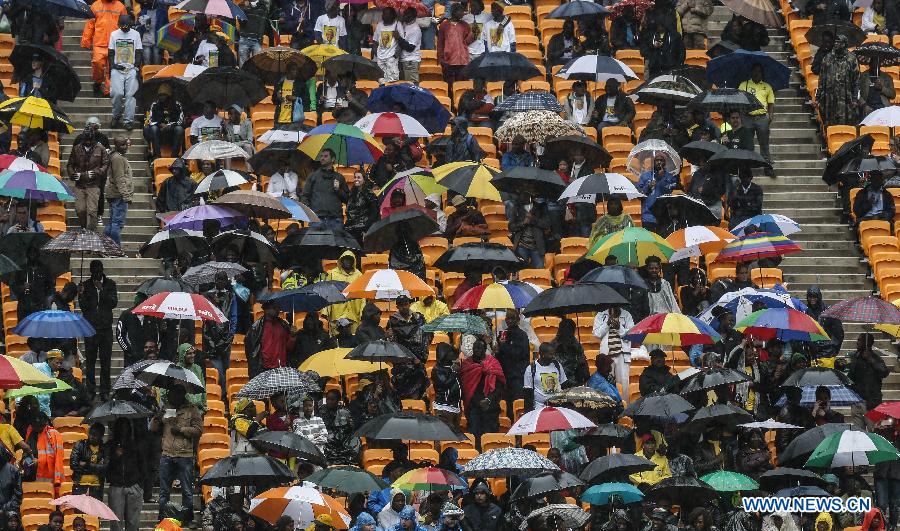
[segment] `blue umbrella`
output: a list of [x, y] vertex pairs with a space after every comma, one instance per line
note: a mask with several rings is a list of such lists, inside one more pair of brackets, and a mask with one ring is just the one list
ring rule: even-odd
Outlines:
[[589, 503], [593, 505], [601, 506], [609, 504], [609, 500], [612, 495], [617, 495], [622, 498], [623, 503], [628, 504], [639, 502], [643, 500], [644, 495], [641, 491], [631, 484], [614, 482], [592, 486], [583, 493], [580, 501]]
[[798, 487], [787, 488], [779, 490], [775, 495], [777, 497], [806, 497], [829, 496], [831, 495], [821, 488], [814, 486], [796, 486]]
[[753, 66], [760, 64], [763, 68], [763, 80], [771, 85], [774, 91], [780, 90], [788, 87], [791, 73], [790, 69], [762, 51], [749, 51], [740, 49], [732, 53], [717, 57], [709, 61], [707, 65], [707, 81], [721, 87], [737, 88], [744, 81], [748, 80]]
[[260, 299], [261, 302], [270, 301], [275, 301], [282, 310], [290, 312], [310, 312], [319, 311], [330, 305], [349, 301], [341, 292], [349, 283], [340, 281], [321, 281], [300, 288], [270, 293]]
[[87, 337], [95, 335], [96, 331], [81, 315], [69, 311], [55, 310], [46, 310], [33, 313], [21, 321], [13, 328], [12, 332], [20, 336], [27, 337], [50, 338], [66, 338], [66, 339]]
[[290, 211], [292, 219], [305, 222], [316, 222], [320, 221], [313, 211], [301, 203], [288, 197], [282, 196], [279, 199], [282, 205]]
[[449, 112], [431, 92], [415, 85], [405, 83], [379, 87], [373, 90], [367, 102], [367, 109], [374, 113], [383, 112], [395, 112], [394, 105], [399, 104], [404, 107], [403, 113], [410, 115], [418, 121], [431, 133], [438, 133], [444, 130], [451, 117]]
[[94, 17], [89, 5], [85, 2], [81, 0], [32, 0], [27, 4], [39, 11], [45, 12], [60, 17], [71, 17], [87, 19]]

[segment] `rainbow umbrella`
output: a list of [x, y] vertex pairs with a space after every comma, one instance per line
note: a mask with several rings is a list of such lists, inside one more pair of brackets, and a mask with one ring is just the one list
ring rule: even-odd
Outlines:
[[594, 244], [584, 256], [588, 259], [603, 264], [608, 256], [615, 256], [618, 260], [618, 265], [632, 265], [643, 266], [647, 257], [656, 256], [663, 262], [668, 262], [675, 250], [667, 240], [656, 234], [645, 229], [637, 227], [629, 227], [606, 236]]
[[44, 201], [69, 201], [74, 200], [74, 193], [70, 187], [51, 174], [42, 171], [26, 170], [15, 171], [11, 170], [0, 171], [0, 195], [14, 198]]
[[32, 365], [28, 363], [11, 356], [4, 355], [0, 357], [0, 389], [14, 389], [29, 385], [50, 387], [54, 385], [54, 378], [45, 374]]
[[[175, 53], [181, 48], [183, 40], [189, 32], [193, 31], [196, 25], [196, 15], [192, 14], [187, 14], [157, 30], [156, 38], [158, 46], [171, 53]], [[235, 26], [225, 21], [215, 18], [209, 18], [211, 28], [218, 30], [225, 34], [229, 42], [235, 42], [236, 30]]]
[[429, 169], [418, 167], [398, 173], [391, 179], [387, 182], [383, 188], [388, 188], [398, 181], [403, 180], [413, 181], [426, 195], [437, 194], [442, 194], [447, 191], [446, 187], [436, 182], [435, 177]]
[[753, 261], [769, 257], [779, 256], [802, 251], [801, 247], [785, 236], [768, 233], [755, 233], [734, 240], [725, 245], [713, 262], [738, 262]]
[[685, 346], [699, 344], [713, 344], [720, 340], [720, 335], [707, 324], [697, 318], [677, 313], [660, 313], [649, 316], [638, 323], [622, 338], [637, 344], [646, 343], [652, 344]]
[[516, 284], [500, 283], [477, 286], [469, 290], [454, 303], [453, 310], [497, 309], [520, 309], [525, 307], [530, 303], [534, 296], [530, 291]]
[[776, 338], [785, 341], [828, 341], [829, 337], [816, 320], [804, 313], [790, 308], [770, 308], [753, 312], [735, 326], [735, 330], [756, 338], [767, 340]]
[[467, 490], [467, 484], [457, 475], [447, 470], [433, 467], [414, 469], [400, 476], [391, 486], [405, 491], [434, 491]]
[[330, 149], [336, 154], [336, 164], [347, 166], [359, 164], [372, 164], [381, 156], [382, 150], [374, 138], [357, 127], [352, 125], [342, 124], [325, 124], [312, 129], [298, 146], [298, 150], [316, 161], [324, 149]]

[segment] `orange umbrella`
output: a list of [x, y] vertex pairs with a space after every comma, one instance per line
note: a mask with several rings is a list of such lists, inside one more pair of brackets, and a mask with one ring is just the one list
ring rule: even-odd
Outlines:
[[263, 519], [273, 524], [282, 516], [291, 516], [300, 529], [304, 529], [324, 514], [331, 520], [331, 525], [338, 529], [348, 529], [351, 518], [340, 502], [330, 496], [310, 487], [293, 486], [274, 488], [266, 491], [251, 500], [251, 507], [250, 514]]
[[181, 77], [187, 79], [191, 79], [200, 73], [207, 69], [205, 66], [192, 64], [170, 64], [161, 69], [154, 74], [153, 78], [177, 77]]
[[367, 272], [352, 282], [343, 290], [343, 294], [348, 298], [383, 299], [394, 299], [401, 295], [406, 295], [410, 297], [420, 297], [434, 294], [433, 289], [417, 276], [407, 271], [388, 269], [380, 269]]
[[698, 245], [702, 253], [718, 252], [730, 241], [736, 239], [736, 236], [722, 228], [714, 226], [691, 226], [674, 232], [665, 239], [676, 249], [682, 249]]

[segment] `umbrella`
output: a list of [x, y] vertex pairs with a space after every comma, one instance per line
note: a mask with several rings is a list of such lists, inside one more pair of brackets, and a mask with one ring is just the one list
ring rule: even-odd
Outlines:
[[505, 120], [503, 124], [495, 131], [494, 138], [501, 142], [511, 142], [516, 136], [521, 135], [527, 143], [536, 143], [543, 144], [552, 139], [567, 136], [580, 136], [585, 134], [582, 127], [564, 119], [556, 113], [549, 111], [539, 110], [533, 111], [517, 112]]
[[17, 125], [27, 128], [40, 128], [47, 132], [72, 133], [74, 129], [67, 114], [63, 112], [53, 104], [44, 99], [33, 96], [26, 96], [9, 99], [0, 103], [0, 121], [10, 125]]
[[392, 483], [391, 487], [407, 491], [451, 491], [456, 490], [463, 491], [467, 490], [468, 484], [453, 472], [441, 468], [431, 467], [425, 467], [423, 468], [415, 468], [405, 473]]
[[521, 286], [514, 284], [495, 283], [488, 285], [479, 285], [469, 290], [454, 302], [453, 310], [479, 310], [502, 309], [518, 309], [525, 308], [534, 299], [535, 295]]
[[266, 193], [253, 190], [237, 190], [226, 194], [215, 200], [214, 204], [225, 206], [242, 214], [248, 217], [268, 219], [283, 219], [290, 218], [290, 211], [282, 205], [278, 198], [273, 197]]
[[327, 460], [318, 447], [307, 438], [289, 431], [276, 431], [264, 430], [252, 437], [250, 441], [253, 446], [263, 452], [274, 452], [291, 457], [299, 458], [318, 466], [327, 466]]
[[755, 490], [759, 488], [759, 484], [751, 478], [745, 475], [736, 472], [728, 471], [717, 471], [701, 477], [700, 479], [718, 492], [731, 492]]
[[[307, 131], [302, 129], [296, 128], [287, 129], [278, 127], [280, 128], [269, 129], [257, 138], [258, 142], [269, 145], [277, 143], [293, 143], [298, 144], [306, 135]], [[251, 161], [253, 160], [253, 156], [251, 156]]]
[[340, 124], [325, 124], [312, 129], [298, 146], [299, 150], [311, 158], [317, 160], [323, 149], [331, 149], [335, 154], [337, 164], [345, 166], [359, 164], [372, 164], [382, 155], [382, 150], [374, 138], [357, 127], [352, 125]]
[[523, 314], [528, 317], [543, 315], [553, 315], [560, 316], [575, 313], [603, 311], [613, 307], [623, 307], [629, 305], [628, 301], [611, 287], [602, 284], [590, 283], [577, 283], [548, 289], [540, 293], [531, 300], [524, 309]]
[[611, 255], [616, 257], [619, 265], [633, 265], [642, 266], [648, 257], [655, 256], [665, 263], [676, 250], [662, 237], [645, 229], [637, 227], [629, 227], [600, 238], [588, 251], [584, 257], [600, 264], [604, 263], [607, 257]]
[[383, 112], [366, 115], [354, 124], [364, 132], [376, 137], [395, 137], [426, 138], [432, 134], [414, 118], [406, 114], [390, 112]]
[[210, 261], [190, 268], [181, 276], [182, 280], [194, 286], [198, 286], [202, 284], [213, 283], [216, 275], [220, 272], [225, 272], [231, 279], [250, 270], [245, 267], [237, 263], [227, 262]]
[[725, 244], [736, 237], [726, 230], [716, 226], [691, 226], [675, 231], [666, 238], [671, 245], [679, 250], [671, 256], [671, 260], [676, 262], [676, 256], [683, 254], [688, 254], [688, 250], [697, 249], [704, 253], [720, 251]]
[[255, 400], [265, 400], [277, 394], [289, 394], [293, 396], [298, 396], [322, 391], [318, 383], [318, 376], [313, 373], [302, 372], [289, 367], [280, 367], [267, 370], [254, 377], [235, 395], [239, 398], [247, 398]]
[[[585, 483], [575, 475], [562, 471], [552, 471], [543, 473], [524, 480], [513, 492], [510, 501], [516, 501], [525, 499], [545, 496], [553, 493], [557, 493], [570, 488], [583, 486]], [[573, 0], [578, 2], [583, 0]]]
[[[871, 112], [860, 123], [860, 125], [867, 126], [886, 126], [891, 127], [900, 126], [900, 106], [892, 105], [893, 106], [884, 107]], [[0, 112], [2, 112], [2, 108], [0, 108]]]
[[672, 418], [679, 414], [685, 413], [694, 409], [694, 406], [677, 394], [663, 394], [659, 395], [650, 395], [638, 398], [637, 400], [628, 405], [623, 414], [632, 418], [647, 417]]
[[581, 277], [580, 283], [593, 283], [604, 284], [618, 288], [647, 290], [649, 288], [645, 281], [638, 272], [625, 266], [618, 265], [614, 266], [606, 266], [595, 268]]
[[450, 113], [430, 91], [409, 83], [400, 83], [378, 87], [371, 92], [366, 106], [370, 112], [394, 112], [396, 103], [401, 105], [404, 113], [413, 117], [431, 133], [438, 133], [443, 131], [450, 119]]
[[[823, 36], [828, 33], [832, 39], [837, 36], [841, 35], [847, 38], [849, 47], [857, 47], [866, 40], [866, 33], [857, 26], [847, 22], [839, 21], [825, 24], [819, 23], [814, 25], [806, 32], [805, 37], [810, 44], [819, 47], [823, 46], [824, 42]], [[860, 48], [856, 48], [853, 53], [858, 56]], [[900, 56], [900, 50], [897, 50], [897, 55]], [[883, 46], [889, 46], [885, 44], [877, 43]]]
[[636, 487], [628, 483], [613, 482], [609, 482], [598, 485], [594, 485], [587, 489], [581, 496], [580, 500], [591, 505], [602, 506], [608, 505], [612, 496], [614, 495], [620, 498], [624, 504], [636, 503], [643, 500], [644, 494]]
[[196, 288], [179, 278], [177, 279], [171, 276], [159, 277], [147, 280], [141, 283], [136, 290], [136, 293], [149, 297], [163, 292], [177, 292], [196, 293]]
[[865, 416], [874, 422], [880, 422], [890, 418], [896, 419], [900, 418], [900, 402], [893, 401], [895, 402], [883, 402], [867, 413]]
[[404, 190], [407, 190], [407, 185], [402, 183], [405, 181], [413, 183], [424, 193], [428, 195], [437, 194], [442, 194], [447, 191], [447, 188], [437, 183], [432, 172], [428, 169], [417, 167], [412, 168], [412, 169], [396, 173], [393, 178], [386, 182], [381, 190], [386, 190], [394, 188], [400, 182]]
[[236, 171], [224, 169], [220, 169], [205, 177], [199, 184], [194, 193], [197, 195], [239, 186], [248, 183], [247, 179], [240, 173]]
[[60, 234], [45, 244], [42, 249], [49, 252], [60, 253], [81, 253], [81, 265], [79, 269], [83, 271], [83, 262], [85, 255], [100, 257], [122, 257], [126, 256], [120, 247], [109, 237], [83, 228], [77, 228]]
[[889, 178], [895, 174], [897, 169], [890, 157], [880, 156], [865, 156], [856, 158], [847, 163], [840, 171], [840, 177], [845, 178], [854, 177], [861, 178], [866, 177], [868, 173], [875, 172], [881, 173], [884, 177]]
[[[143, 108], [149, 108], [158, 98], [159, 91], [164, 85], [171, 89], [172, 93], [171, 97], [178, 102], [184, 107], [191, 105], [191, 99], [187, 91], [188, 78], [163, 76], [159, 71], [151, 78], [142, 82], [135, 95], [137, 105]], [[196, 66], [202, 70], [206, 68], [199, 65], [179, 65], [182, 66]]]
[[589, 514], [578, 506], [571, 504], [550, 504], [539, 508], [529, 513], [521, 523], [519, 529], [524, 531], [528, 528], [529, 522], [536, 518], [542, 518], [546, 520], [552, 519], [560, 529], [578, 529], [582, 528], [589, 522], [591, 518]]
[[647, 10], [653, 7], [654, 4], [653, 0], [620, 0], [620, 1], [609, 7], [610, 19], [614, 20], [623, 14], [626, 8], [631, 8], [634, 12], [634, 16], [637, 17], [636, 20], [643, 20], [643, 17]]
[[831, 496], [831, 494], [819, 487], [811, 486], [797, 486], [795, 487], [787, 488], [779, 490], [775, 493], [775, 497], [806, 497], [827, 496]]
[[[750, 78], [750, 73], [754, 67], [759, 66], [763, 67], [763, 80], [771, 85], [773, 90], [777, 91], [788, 87], [790, 80], [790, 69], [773, 58], [763, 51], [750, 51], [741, 49], [729, 54], [717, 57], [710, 60], [707, 65], [707, 78], [709, 82], [722, 87], [736, 87]], [[749, 0], [754, 3], [760, 0]]]
[[305, 173], [304, 168], [312, 166], [312, 159], [304, 153], [297, 150], [300, 141], [307, 136], [304, 134], [301, 139], [295, 142], [275, 142], [260, 150], [247, 161], [256, 173], [263, 175], [271, 175], [275, 173], [280, 172], [285, 164], [294, 171], [300, 171]]
[[701, 88], [688, 78], [679, 75], [665, 74], [654, 78], [637, 89], [635, 93], [639, 102], [657, 106], [665, 102], [677, 105], [685, 105], [702, 92]]
[[811, 471], [799, 468], [781, 467], [766, 471], [757, 478], [761, 488], [770, 492], [774, 492], [785, 487], [800, 484], [823, 486], [825, 483], [821, 476]]
[[[186, 14], [156, 30], [156, 42], [159, 47], [173, 54], [179, 51], [185, 38], [196, 29], [197, 16], [193, 14]], [[207, 67], [200, 65], [170, 65], [161, 70], [157, 75], [185, 77], [193, 77], [199, 69], [201, 71]], [[208, 19], [211, 27], [224, 33], [229, 42], [234, 42], [237, 34], [236, 27], [230, 23], [218, 18]], [[188, 71], [192, 75], [185, 75]]]
[[15, 400], [25, 396], [33, 396], [44, 395], [71, 390], [73, 388], [64, 381], [54, 378], [51, 384], [42, 384], [39, 386], [24, 385], [15, 389], [4, 391], [4, 398], [8, 400]]
[[689, 108], [699, 109], [708, 112], [714, 112], [725, 114], [732, 111], [736, 111], [746, 113], [763, 108], [758, 99], [752, 94], [748, 92], [734, 88], [719, 88], [714, 90], [708, 90], [696, 96], [688, 105]]
[[13, 79], [31, 79], [31, 59], [36, 54], [42, 56], [44, 61], [43, 72], [44, 83], [41, 88], [42, 92], [46, 91], [53, 96], [54, 100], [74, 101], [81, 89], [80, 79], [69, 62], [67, 57], [49, 45], [26, 43], [17, 43], [8, 58], [13, 67]]
[[651, 487], [646, 493], [647, 498], [652, 499], [665, 498], [680, 505], [702, 505], [701, 500], [707, 500], [713, 498], [715, 492], [711, 486], [693, 477], [688, 476], [666, 477]]
[[202, 295], [180, 292], [162, 292], [151, 297], [130, 311], [137, 315], [147, 315], [153, 317], [168, 319], [185, 319], [199, 321], [212, 321], [216, 323], [223, 323], [228, 321], [223, 312]]
[[492, 178], [500, 173], [499, 169], [477, 162], [461, 161], [441, 165], [431, 170], [437, 183], [459, 194], [469, 197], [487, 199], [497, 201], [501, 200], [499, 192], [492, 183]]
[[681, 391], [681, 395], [688, 395], [695, 392], [711, 390], [719, 387], [732, 385], [749, 381], [748, 376], [742, 372], [728, 368], [711, 368], [701, 370], [688, 379]]
[[202, 231], [204, 221], [213, 219], [219, 221], [221, 229], [225, 229], [247, 219], [239, 212], [231, 208], [218, 205], [202, 204], [197, 206], [186, 209], [165, 220], [165, 228], [169, 230], [176, 229], [186, 229], [196, 231]]
[[326, 468], [320, 469], [306, 477], [305, 481], [315, 484], [324, 489], [330, 489], [347, 494], [365, 493], [383, 490], [390, 486], [384, 480], [360, 468], [352, 466], [333, 466]]
[[821, 367], [810, 367], [805, 369], [801, 369], [792, 373], [782, 384], [782, 386], [801, 387], [834, 386], [849, 386], [851, 385], [848, 379], [844, 374], [829, 368]]
[[560, 19], [575, 18], [585, 16], [598, 16], [608, 14], [608, 10], [600, 4], [587, 0], [574, 0], [561, 5], [550, 12], [547, 16], [552, 19]]
[[6, 275], [20, 270], [19, 266], [13, 261], [9, 258], [4, 255], [0, 254], [0, 275]]
[[247, 109], [260, 102], [268, 96], [264, 83], [259, 77], [232, 66], [209, 67], [190, 81], [187, 87], [188, 94], [196, 101], [213, 101], [217, 107], [223, 108], [235, 104]]
[[171, 229], [158, 232], [146, 243], [140, 249], [141, 256], [145, 258], [174, 258], [186, 253], [191, 253], [195, 255], [209, 253], [209, 246], [202, 232], [185, 229]]
[[383, 299], [394, 299], [401, 295], [406, 295], [410, 297], [421, 297], [434, 294], [434, 290], [418, 277], [406, 271], [390, 269], [367, 270], [362, 276], [351, 282], [343, 292], [348, 298]]
[[29, 314], [10, 331], [17, 335], [25, 337], [68, 339], [94, 336], [96, 332], [94, 328], [82, 315], [70, 311], [54, 310], [44, 310]]
[[[389, 7], [393, 7], [399, 15], [408, 9], [412, 9], [416, 11], [417, 17], [425, 17], [432, 16], [432, 14], [428, 7], [418, 0], [376, 0], [375, 3], [376, 7], [383, 9]], [[349, 3], [367, 3], [362, 0], [354, 0]]]
[[140, 389], [148, 385], [135, 377], [138, 372], [159, 360], [152, 360], [146, 359], [137, 362], [123, 369], [123, 370], [113, 383], [112, 390], [114, 391], [123, 390]]
[[192, 145], [181, 157], [187, 160], [212, 160], [236, 158], [248, 159], [250, 156], [247, 152], [237, 145], [233, 143], [221, 140], [208, 140]]
[[873, 465], [882, 462], [900, 460], [897, 448], [882, 436], [876, 434], [854, 430], [846, 430], [828, 436], [815, 448], [806, 463], [806, 467], [825, 468], [834, 468]]
[[[864, 43], [853, 50], [854, 55], [857, 57], [859, 64], [865, 65], [872, 64], [875, 73], [877, 74], [878, 69], [874, 67], [890, 67], [900, 64], [900, 50], [890, 44], [877, 42]], [[857, 29], [855, 25], [850, 27]]]
[[771, 3], [766, 0], [723, 0], [723, 5], [736, 14], [767, 27], [776, 28], [781, 27], [783, 23], [775, 11]]
[[591, 410], [616, 409], [620, 403], [607, 394], [589, 387], [583, 386], [579, 386], [564, 390], [548, 397], [547, 405], [556, 407], [559, 406]]
[[758, 429], [766, 431], [770, 430], [789, 429], [802, 429], [802, 427], [791, 424], [779, 422], [771, 418], [764, 421], [760, 421], [747, 423], [738, 425], [738, 427], [748, 429]]
[[634, 454], [612, 453], [598, 458], [590, 462], [578, 476], [588, 484], [605, 483], [632, 474], [652, 470], [656, 467], [655, 463], [647, 459]]
[[442, 254], [434, 263], [434, 267], [446, 272], [465, 272], [471, 270], [476, 270], [482, 272], [490, 272], [495, 267], [502, 267], [507, 271], [516, 271], [523, 268], [522, 261], [507, 247], [501, 244], [485, 242], [473, 242], [452, 247]]
[[[560, 113], [564, 111], [557, 98], [547, 91], [526, 91], [528, 92], [514, 94], [502, 100], [502, 102], [494, 108], [494, 111], [501, 112], [522, 112], [536, 110], [543, 110]], [[583, 2], [586, 0], [574, 0], [579, 2]]]
[[753, 233], [728, 242], [713, 262], [748, 262], [802, 251], [801, 247], [784, 236], [765, 233]]
[[604, 82], [612, 78], [622, 83], [630, 79], [639, 79], [633, 70], [624, 63], [611, 57], [603, 55], [592, 54], [578, 57], [571, 60], [557, 73], [558, 77], [565, 79], [572, 79], [588, 81]]
[[28, 262], [38, 256], [37, 261], [46, 273], [48, 278], [55, 278], [61, 274], [71, 270], [68, 255], [54, 252], [49, 252], [42, 250], [43, 246], [52, 239], [45, 233], [23, 233], [8, 234], [0, 237], [0, 253], [14, 263], [20, 270], [27, 271], [29, 266]]
[[820, 316], [834, 318], [846, 323], [889, 324], [900, 324], [900, 308], [877, 297], [869, 296], [844, 300], [826, 309]]
[[541, 76], [540, 72], [534, 65], [531, 60], [519, 53], [513, 52], [496, 51], [483, 54], [469, 62], [463, 70], [463, 75], [470, 79], [480, 78], [490, 81], [519, 81]]
[[593, 422], [576, 411], [561, 407], [544, 406], [531, 411], [524, 414], [515, 422], [506, 435], [522, 435], [534, 433], [573, 429], [592, 428], [596, 426]]
[[702, 200], [683, 193], [676, 193], [659, 196], [651, 209], [657, 219], [660, 226], [667, 226], [672, 221], [668, 211], [668, 206], [673, 205], [679, 213], [680, 219], [690, 226], [716, 225], [719, 219], [705, 204]]
[[74, 201], [74, 193], [71, 188], [53, 175], [45, 172], [32, 170], [5, 170], [0, 173], [0, 196], [41, 201]]
[[366, 422], [356, 430], [355, 436], [376, 439], [425, 441], [457, 441], [466, 440], [465, 435], [445, 423], [437, 417], [422, 413], [411, 411], [401, 411], [378, 416]]
[[780, 467], [789, 464], [804, 464], [810, 455], [825, 438], [836, 433], [849, 430], [853, 427], [849, 424], [839, 423], [828, 423], [807, 430], [792, 440], [783, 451], [779, 452], [778, 457], [778, 463]]
[[547, 471], [555, 471], [559, 470], [558, 466], [539, 453], [527, 449], [516, 447], [503, 447], [489, 450], [468, 461], [463, 467], [461, 475], [465, 477], [501, 477], [520, 476], [529, 477]]
[[135, 377], [150, 386], [171, 390], [176, 386], [183, 386], [190, 393], [200, 393], [205, 392], [205, 383], [199, 380], [195, 374], [187, 369], [169, 361], [157, 361], [135, 372]]
[[300, 202], [288, 197], [283, 196], [278, 198], [284, 208], [285, 208], [289, 211], [291, 215], [290, 219], [310, 223], [320, 222], [320, 220], [312, 209]]
[[373, 340], [361, 344], [348, 351], [344, 357], [349, 360], [359, 360], [369, 362], [383, 362], [387, 363], [398, 362], [407, 362], [415, 359], [415, 355], [408, 349], [404, 346], [387, 340]]
[[561, 194], [567, 185], [557, 172], [533, 167], [524, 167], [520, 166], [503, 171], [491, 179], [491, 183], [498, 191], [512, 193], [527, 193], [533, 196], [555, 199]]
[[755, 311], [734, 326], [735, 330], [751, 337], [767, 340], [776, 338], [785, 341], [828, 341], [829, 337], [818, 322], [807, 314], [791, 308], [773, 308]]
[[384, 73], [377, 63], [360, 55], [350, 54], [343, 54], [326, 59], [323, 64], [326, 71], [331, 72], [339, 76], [341, 75], [352, 74], [355, 79], [371, 80], [376, 81], [384, 77]]
[[401, 242], [415, 242], [432, 234], [438, 230], [438, 225], [436, 221], [419, 209], [408, 209], [392, 213], [386, 217], [374, 223], [364, 234], [364, 246], [367, 251], [371, 252], [388, 251]]
[[303, 228], [296, 234], [286, 237], [279, 248], [284, 266], [291, 266], [298, 263], [303, 263], [310, 259], [338, 259], [346, 250], [361, 251], [361, 245], [348, 233], [341, 229], [331, 229], [322, 226]]
[[738, 236], [742, 236], [747, 227], [751, 226], [756, 227], [759, 231], [779, 235], [789, 235], [801, 231], [800, 225], [789, 217], [778, 214], [761, 214], [748, 219], [740, 223], [732, 229], [732, 233]]
[[588, 136], [580, 135], [567, 135], [548, 139], [544, 146], [544, 158], [557, 159], [567, 159], [573, 151], [580, 151], [584, 156], [586, 165], [591, 166], [595, 168], [599, 167], [603, 168], [608, 167], [612, 159], [612, 157], [606, 149]]
[[718, 322], [713, 315], [715, 307], [723, 307], [735, 315], [737, 320], [741, 320], [751, 313], [753, 304], [758, 302], [763, 304], [768, 308], [778, 308], [789, 307], [802, 311], [806, 311], [806, 305], [783, 290], [773, 289], [760, 289], [751, 287], [728, 293], [721, 296], [718, 302], [703, 312], [699, 317], [703, 321], [715, 326]]
[[665, 170], [671, 173], [677, 173], [681, 170], [682, 161], [676, 150], [664, 141], [657, 139], [650, 139], [635, 145], [629, 153], [626, 163], [627, 167], [635, 176], [639, 176], [647, 169], [651, 167], [655, 158], [661, 155], [665, 160]]
[[727, 149], [710, 157], [709, 162], [710, 167], [717, 167], [732, 170], [739, 167], [758, 168], [771, 168], [772, 164], [756, 152], [751, 150], [735, 149]]
[[489, 334], [490, 332], [484, 319], [479, 316], [459, 312], [439, 317], [431, 322], [422, 327], [423, 331], [431, 333], [437, 332], [452, 333], [458, 333], [478, 335]]
[[345, 359], [345, 355], [352, 350], [348, 348], [333, 348], [335, 349], [324, 350], [312, 355], [301, 363], [298, 369], [302, 371], [313, 371], [323, 378], [337, 378], [342, 376], [373, 372], [377, 371], [383, 368], [379, 365], [368, 361], [352, 360]]
[[688, 422], [687, 428], [694, 430], [696, 432], [701, 432], [711, 425], [721, 425], [731, 427], [735, 427], [739, 424], [746, 423], [754, 420], [754, 416], [742, 408], [729, 404], [717, 404], [700, 408], [692, 415]]
[[322, 67], [325, 61], [333, 57], [334, 57], [346, 54], [346, 52], [335, 46], [326, 44], [315, 44], [306, 47], [300, 50], [300, 52], [309, 57], [320, 67], [317, 73], [322, 75], [325, 71]]
[[70, 494], [51, 500], [49, 505], [59, 506], [63, 506], [77, 510], [81, 514], [93, 516], [104, 520], [119, 521], [112, 509], [101, 501], [87, 494]]
[[142, 405], [130, 401], [114, 399], [94, 406], [84, 418], [82, 422], [84, 424], [91, 425], [96, 422], [105, 423], [115, 422], [118, 418], [134, 419], [138, 419], [150, 417], [153, 413]]
[[238, 229], [221, 233], [214, 237], [212, 241], [213, 247], [220, 249], [235, 248], [238, 254], [240, 262], [261, 263], [276, 263], [277, 251], [271, 242], [259, 233], [245, 229]]
[[716, 142], [697, 140], [684, 145], [678, 151], [682, 158], [693, 164], [702, 165], [706, 163], [712, 156], [728, 149], [724, 146]]
[[610, 195], [623, 197], [628, 200], [646, 197], [638, 191], [633, 182], [623, 175], [616, 173], [598, 173], [585, 176], [571, 181], [560, 196], [559, 200], [568, 199], [572, 202], [583, 196], [589, 195], [593, 198], [597, 195]]
[[[331, 522], [331, 526], [336, 529], [347, 529], [351, 520], [342, 503], [328, 495], [308, 486], [277, 487], [266, 491], [251, 500], [249, 514], [273, 524], [283, 516], [289, 516], [300, 529], [305, 529], [312, 526], [320, 515], [328, 516]], [[287, 481], [277, 481], [269, 484], [282, 483], [287, 483]]]
[[216, 17], [222, 17], [230, 19], [248, 20], [242, 9], [229, 0], [185, 0], [175, 6], [178, 9], [189, 12], [196, 13], [201, 13]]
[[[835, 386], [826, 386], [831, 394], [829, 404], [834, 407], [848, 407], [865, 401], [854, 391], [848, 387], [843, 385], [837, 385]], [[811, 409], [818, 400], [816, 397], [817, 386], [804, 386], [800, 388], [801, 390], [801, 398], [799, 405]], [[783, 394], [776, 403], [776, 407], [783, 407], [787, 402], [787, 397]]]
[[622, 338], [638, 344], [644, 343], [651, 344], [674, 345], [684, 346], [698, 344], [713, 344], [720, 339], [719, 334], [705, 323], [696, 318], [678, 313], [659, 313], [649, 316], [638, 323]]
[[283, 46], [276, 46], [263, 49], [249, 57], [240, 68], [260, 78], [267, 85], [276, 85], [289, 69], [295, 68], [295, 79], [304, 80], [315, 76], [318, 67], [314, 61], [296, 49]]
[[6, 154], [4, 155], [0, 155], [0, 170], [10, 170], [17, 171], [21, 170], [46, 171], [45, 167], [38, 164], [27, 158], [20, 156]]
[[253, 485], [257, 487], [290, 482], [296, 479], [295, 474], [282, 462], [269, 456], [247, 453], [243, 453], [220, 458], [201, 476], [200, 483], [204, 485], [224, 487]]
[[0, 359], [0, 389], [14, 389], [19, 388], [25, 385], [48, 387], [52, 385], [54, 381], [53, 377], [48, 376], [29, 363], [22, 361], [17, 358], [11, 356], [3, 355]]
[[290, 312], [316, 312], [333, 304], [347, 302], [348, 300], [341, 292], [348, 284], [342, 281], [320, 281], [295, 289], [270, 292], [258, 298], [258, 302], [276, 301], [282, 310]]
[[88, 4], [81, 0], [34, 0], [28, 4], [37, 11], [51, 14], [58, 17], [69, 17], [85, 19], [89, 19], [94, 17], [93, 13]]
[[828, 159], [822, 178], [829, 185], [835, 184], [840, 181], [840, 175], [849, 162], [855, 159], [869, 154], [874, 144], [874, 139], [870, 134], [866, 133], [846, 142]]

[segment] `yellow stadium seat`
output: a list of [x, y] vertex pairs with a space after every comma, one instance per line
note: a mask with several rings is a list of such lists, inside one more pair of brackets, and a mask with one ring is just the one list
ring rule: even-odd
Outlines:
[[199, 440], [198, 446], [199, 450], [202, 450], [216, 448], [228, 450], [230, 447], [230, 438], [228, 435], [219, 433], [203, 433]]
[[403, 410], [409, 410], [423, 413], [427, 412], [426, 402], [423, 400], [405, 399], [401, 401]]
[[373, 465], [385, 465], [391, 462], [393, 459], [392, 451], [388, 449], [368, 449], [368, 448], [362, 451], [362, 461], [365, 468], [367, 469]]
[[206, 448], [198, 451], [198, 462], [201, 475], [203, 474], [218, 461], [227, 457], [231, 454], [228, 449], [216, 448]]
[[882, 252], [889, 252], [900, 253], [900, 245], [896, 236], [870, 236], [864, 244], [865, 255], [871, 258], [875, 253]]
[[430, 462], [436, 465], [439, 461], [439, 455], [436, 450], [432, 449], [415, 448], [409, 450], [409, 458], [414, 461], [421, 462]]
[[204, 419], [204, 424], [203, 433], [217, 433], [228, 434], [228, 422], [224, 417], [214, 416], [206, 416]]
[[754, 283], [763, 288], [770, 288], [777, 284], [783, 283], [783, 278], [782, 271], [777, 268], [753, 268], [751, 271], [751, 278]]
[[830, 153], [833, 153], [845, 143], [856, 138], [857, 136], [857, 131], [855, 126], [839, 125], [832, 125], [827, 128], [826, 133], [828, 149]]

